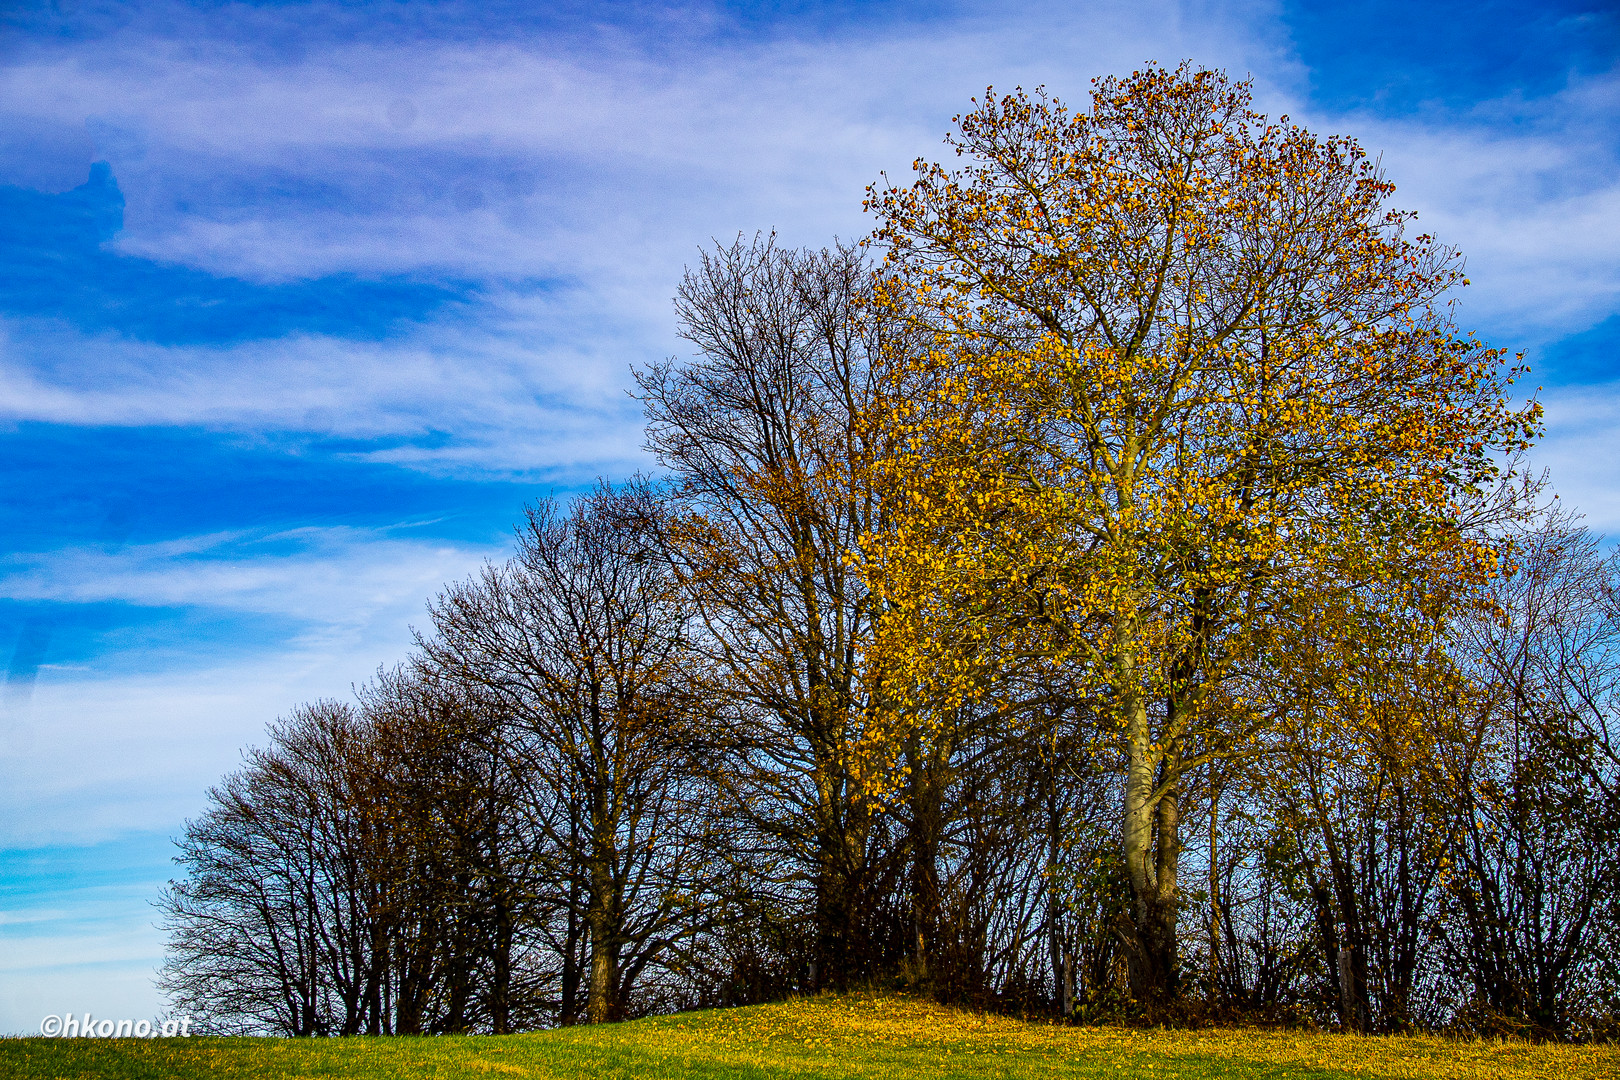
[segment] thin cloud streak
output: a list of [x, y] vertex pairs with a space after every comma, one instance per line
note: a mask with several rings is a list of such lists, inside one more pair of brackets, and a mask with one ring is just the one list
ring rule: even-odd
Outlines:
[[1620, 500], [1616, 496], [1616, 446], [1620, 446], [1620, 381], [1599, 386], [1561, 389], [1542, 393], [1549, 435], [1535, 450], [1532, 460], [1535, 466], [1549, 471], [1552, 488], [1565, 508], [1583, 515], [1583, 524], [1613, 541], [1620, 538]]
[[162, 346], [40, 321], [0, 320], [0, 419], [82, 425], [173, 425], [249, 431], [278, 430], [357, 438], [451, 434], [437, 449], [387, 451], [378, 460], [409, 461], [420, 466], [507, 472], [544, 472], [572, 482], [641, 466], [638, 408], [625, 394], [631, 358], [643, 365], [668, 353], [670, 344], [613, 324], [591, 304], [543, 294], [500, 298], [492, 307], [490, 323], [476, 328], [429, 326], [383, 342], [359, 342], [307, 334], [221, 346]]
[[0, 598], [26, 602], [89, 603], [115, 601], [134, 605], [203, 607], [287, 616], [325, 628], [371, 624], [380, 610], [395, 614], [405, 597], [415, 597], [416, 608], [448, 581], [469, 573], [499, 550], [396, 538], [386, 531], [345, 528], [301, 528], [260, 534], [227, 533], [132, 546], [110, 552], [97, 547], [67, 548], [41, 553], [16, 554], [0, 560]]
[[1525, 111], [1524, 123], [1502, 127], [1467, 123], [1450, 126], [1358, 116], [1325, 119], [1324, 125], [1351, 133], [1381, 158], [1387, 174], [1398, 186], [1394, 204], [1419, 211], [1418, 228], [1462, 249], [1473, 284], [1461, 294], [1464, 325], [1488, 324], [1496, 334], [1513, 335], [1502, 345], [1538, 345], [1585, 330], [1612, 314], [1620, 297], [1620, 136], [1612, 117], [1620, 96], [1620, 74], [1580, 81]]
[[[1250, 51], [1230, 13], [1190, 26], [1176, 5], [1109, 4], [1083, 12], [1044, 7], [941, 28], [896, 27], [876, 40], [855, 28], [840, 36], [733, 44], [698, 42], [674, 64], [628, 34], [590, 41], [311, 48], [299, 65], [264, 64], [249, 50], [227, 46], [204, 57], [187, 42], [111, 39], [94, 56], [42, 54], [6, 72], [0, 90], [27, 122], [70, 128], [91, 121], [123, 174], [139, 174], [144, 192], [132, 193], [124, 250], [227, 272], [279, 275], [416, 266], [509, 275], [646, 264], [649, 251], [604, 243], [628, 217], [660, 256], [659, 235], [681, 255], [708, 232], [767, 226], [785, 210], [817, 233], [856, 226], [861, 188], [884, 167], [904, 169], [914, 154], [937, 148], [943, 120], [986, 82], [1083, 80], [1092, 74], [1191, 48], [1242, 66]], [[204, 194], [214, 178], [255, 176], [301, 180], [303, 194], [277, 200], [279, 184], [266, 184], [251, 219], [193, 198], [191, 213], [175, 213], [163, 200], [174, 194]], [[389, 108], [406, 103], [410, 125], [390, 124]]]
[[452, 274], [487, 279], [475, 327], [429, 323], [373, 344], [300, 335], [233, 346], [165, 348], [62, 328], [13, 324], [0, 353], [0, 416], [68, 423], [199, 425], [367, 436], [451, 432], [442, 445], [388, 449], [379, 458], [426, 469], [544, 470], [570, 481], [642, 468], [638, 410], [624, 395], [629, 369], [680, 351], [668, 300], [683, 266], [709, 238], [777, 226], [790, 244], [862, 234], [861, 190], [885, 168], [905, 170], [914, 154], [936, 151], [945, 118], [984, 82], [1052, 81], [1137, 62], [1143, 54], [1184, 51], [1189, 36], [1242, 60], [1241, 25], [1185, 25], [1175, 4], [1144, 10], [1122, 4], [1093, 8], [1076, 34], [1077, 15], [1051, 8], [930, 29], [901, 25], [874, 39], [860, 33], [691, 48], [674, 64], [623, 32], [556, 42], [310, 48], [298, 64], [267, 63], [244, 46], [202, 50], [187, 41], [113, 38], [77, 52], [40, 52], [0, 74], [0, 94], [29, 125], [98, 130], [127, 196], [126, 229], [113, 246], [124, 253], [273, 281], [339, 272]]

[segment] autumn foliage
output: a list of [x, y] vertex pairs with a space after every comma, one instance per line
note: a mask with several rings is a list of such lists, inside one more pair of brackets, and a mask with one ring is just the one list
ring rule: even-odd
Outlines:
[[1384, 206], [1393, 188], [1352, 140], [1324, 139], [1252, 112], [1245, 87], [1183, 67], [1099, 82], [1090, 111], [1074, 113], [1044, 96], [986, 97], [949, 141], [968, 164], [958, 172], [919, 162], [911, 187], [876, 191], [870, 199], [889, 258], [875, 305], [914, 325], [918, 351], [892, 358], [894, 451], [878, 465], [888, 527], [866, 543], [870, 579], [891, 605], [882, 633], [908, 725], [995, 693], [1006, 667], [1045, 663], [1064, 668], [1072, 693], [1104, 714], [1127, 760], [1120, 830], [1135, 906], [1126, 931], [1140, 993], [1173, 992], [1180, 782], [1185, 771], [1248, 745], [1255, 720], [1246, 700], [1222, 692], [1240, 669], [1318, 598], [1380, 576], [1433, 575], [1448, 589], [1484, 581], [1496, 559], [1490, 540], [1459, 527], [1476, 492], [1535, 431], [1538, 410], [1510, 406], [1500, 354], [1455, 331], [1443, 300], [1462, 275], [1458, 259], [1427, 236], [1408, 236], [1410, 216]]
[[916, 161], [911, 183], [869, 188], [867, 242], [793, 251], [762, 235], [707, 250], [677, 288], [676, 318], [695, 354], [636, 369], [656, 474], [529, 510], [512, 560], [444, 591], [409, 663], [376, 679], [357, 705], [300, 709], [220, 788], [181, 846], [188, 877], [170, 890], [172, 992], [222, 1029], [299, 1033], [507, 1030], [876, 985], [1084, 1020], [1319, 1022], [1364, 1032], [1436, 1027], [1565, 1038], [1612, 1035], [1620, 1014], [1620, 741], [1620, 568], [1523, 466], [1541, 411], [1511, 394], [1524, 365], [1455, 325], [1462, 260], [1394, 205], [1395, 188], [1359, 144], [1258, 114], [1246, 85], [1188, 65], [1099, 80], [1083, 109], [1041, 93], [987, 94], [955, 122], [948, 164]]

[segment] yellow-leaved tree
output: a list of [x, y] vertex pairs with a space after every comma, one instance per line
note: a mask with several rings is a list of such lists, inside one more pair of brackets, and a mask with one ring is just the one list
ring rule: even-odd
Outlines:
[[1455, 329], [1446, 295], [1463, 280], [1460, 260], [1387, 204], [1393, 188], [1352, 139], [1324, 138], [1253, 111], [1248, 86], [1185, 64], [1097, 81], [1089, 110], [1072, 112], [1040, 91], [977, 100], [948, 140], [966, 167], [916, 162], [914, 183], [869, 193], [888, 261], [874, 304], [908, 327], [905, 352], [886, 357], [885, 410], [894, 446], [876, 468], [885, 522], [863, 541], [862, 570], [885, 609], [878, 633], [894, 709], [875, 752], [918, 740], [966, 704], [1014, 709], [1018, 671], [1061, 671], [1072, 698], [1104, 723], [1103, 753], [1122, 763], [1120, 837], [1132, 891], [1131, 913], [1116, 923], [1136, 999], [1151, 1005], [1175, 992], [1179, 795], [1190, 771], [1251, 746], [1267, 712], [1245, 701], [1238, 669], [1261, 663], [1303, 592], [1402, 578], [1408, 565], [1454, 586], [1489, 574], [1490, 540], [1463, 527], [1462, 508], [1496, 477], [1498, 455], [1528, 442], [1540, 423], [1538, 406], [1511, 404], [1502, 353]]

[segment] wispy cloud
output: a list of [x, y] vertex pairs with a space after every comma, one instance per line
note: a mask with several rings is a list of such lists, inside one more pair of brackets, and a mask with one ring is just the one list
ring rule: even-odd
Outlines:
[[0, 74], [0, 97], [22, 123], [94, 129], [129, 192], [128, 226], [115, 245], [126, 254], [272, 281], [344, 272], [452, 274], [487, 283], [475, 328], [438, 321], [371, 344], [304, 334], [228, 348], [162, 349], [34, 327], [11, 330], [0, 403], [11, 415], [73, 422], [262, 425], [360, 435], [435, 430], [458, 434], [439, 448], [398, 451], [394, 460], [502, 468], [542, 461], [610, 471], [634, 466], [637, 419], [622, 399], [627, 367], [678, 350], [667, 300], [682, 265], [707, 238], [777, 226], [791, 243], [864, 232], [859, 192], [883, 170], [902, 180], [913, 155], [936, 155], [947, 119], [983, 84], [1043, 83], [1079, 99], [1091, 74], [1185, 54], [1257, 74], [1267, 107], [1358, 134], [1383, 160], [1425, 225], [1468, 252], [1476, 281], [1466, 300], [1470, 320], [1538, 343], [1596, 322], [1612, 309], [1620, 273], [1620, 199], [1612, 139], [1586, 137], [1613, 112], [1615, 80], [1582, 78], [1503, 125], [1453, 117], [1310, 116], [1303, 75], [1264, 6], [1036, 5], [965, 10], [956, 21], [731, 38], [697, 32], [676, 51], [627, 27], [502, 40], [304, 43], [295, 61], [241, 44], [113, 35], [78, 50], [40, 49]]
[[629, 368], [679, 351], [668, 299], [682, 267], [709, 238], [774, 227], [796, 244], [862, 234], [861, 189], [886, 169], [904, 174], [915, 154], [935, 152], [947, 118], [984, 84], [1048, 83], [1080, 93], [1091, 74], [1193, 49], [1243, 68], [1255, 52], [1254, 16], [1240, 7], [1189, 17], [1177, 4], [1105, 4], [1079, 12], [1062, 5], [970, 10], [957, 21], [731, 38], [698, 30], [681, 50], [628, 27], [505, 40], [306, 43], [294, 62], [238, 42], [117, 34], [72, 49], [39, 48], [0, 73], [0, 97], [21, 124], [92, 131], [127, 196], [126, 227], [113, 246], [125, 255], [272, 283], [339, 273], [445, 275], [481, 282], [475, 319], [425, 321], [371, 343], [302, 332], [221, 346], [159, 347], [125, 333], [13, 321], [0, 354], [0, 411], [13, 418], [70, 423], [155, 423], [308, 430], [360, 436], [442, 430], [451, 440], [390, 451], [389, 460], [431, 467], [623, 472], [640, 465], [637, 409], [624, 398]]
[[[43, 1015], [71, 1012], [134, 1019], [149, 1018], [160, 1009], [151, 988], [151, 974], [161, 959], [163, 942], [151, 902], [174, 871], [170, 859], [174, 851], [167, 831], [125, 833], [116, 840], [92, 845], [30, 847], [0, 851], [0, 934], [6, 946], [0, 953], [0, 1033], [36, 1034]], [[72, 885], [71, 903], [64, 903], [64, 885]]]
[[626, 395], [629, 367], [666, 356], [670, 344], [614, 322], [589, 298], [540, 293], [497, 297], [483, 326], [424, 326], [397, 337], [368, 343], [307, 333], [217, 346], [158, 345], [42, 320], [0, 320], [0, 419], [83, 425], [193, 425], [240, 430], [289, 430], [359, 438], [451, 433], [433, 449], [395, 449], [382, 454], [388, 460], [581, 477], [636, 468], [639, 463], [638, 407]]
[[474, 41], [310, 44], [295, 63], [267, 59], [243, 43], [110, 37], [88, 48], [39, 51], [0, 76], [0, 90], [22, 122], [74, 130], [88, 123], [120, 175], [135, 177], [123, 250], [234, 273], [297, 277], [344, 270], [446, 269], [491, 276], [607, 276], [668, 294], [672, 272], [706, 236], [782, 224], [807, 239], [861, 231], [860, 190], [884, 168], [903, 171], [916, 154], [936, 150], [946, 119], [986, 84], [1045, 83], [1078, 96], [1091, 75], [1190, 52], [1244, 71], [1270, 55], [1259, 12], [1238, 4], [1194, 11], [1177, 3], [979, 6], [953, 20], [738, 38], [694, 34], [676, 48], [631, 26], [593, 28], [592, 33]]
[[1620, 538], [1620, 478], [1614, 448], [1620, 444], [1620, 381], [1596, 386], [1558, 388], [1542, 393], [1549, 435], [1534, 451], [1533, 462], [1538, 467], [1548, 469], [1553, 488], [1565, 508], [1583, 514], [1585, 524], [1612, 541]]
[[42, 667], [26, 710], [13, 709], [0, 726], [0, 847], [21, 843], [85, 842], [128, 828], [158, 828], [190, 812], [204, 789], [235, 761], [239, 748], [258, 739], [267, 721], [302, 700], [343, 695], [378, 666], [403, 659], [410, 645], [408, 625], [424, 623], [424, 605], [446, 582], [466, 576], [501, 549], [415, 540], [362, 529], [305, 529], [257, 534], [230, 533], [135, 546], [112, 552], [94, 548], [72, 548], [0, 559], [0, 598], [40, 605], [118, 602], [130, 606], [202, 608], [231, 613], [277, 616], [286, 630], [222, 660], [204, 648], [187, 663], [169, 656], [153, 667], [135, 656]]
[[235, 532], [127, 546], [115, 552], [96, 547], [64, 548], [46, 552], [11, 555], [0, 560], [0, 598], [29, 602], [77, 603], [116, 602], [133, 605], [204, 607], [289, 617], [319, 628], [319, 641], [340, 630], [371, 627], [382, 616], [393, 619], [408, 610], [413, 613], [447, 581], [467, 574], [500, 549], [408, 539], [377, 530], [308, 527], [252, 534]]
[[1368, 148], [1380, 154], [1387, 173], [1399, 186], [1396, 203], [1420, 211], [1419, 228], [1463, 249], [1473, 284], [1462, 295], [1466, 317], [1536, 345], [1587, 329], [1620, 307], [1620, 123], [1620, 74], [1584, 78], [1535, 103], [1513, 102], [1513, 123], [1502, 123], [1495, 114], [1509, 103], [1483, 103], [1475, 114], [1447, 124], [1431, 118], [1393, 120], [1364, 114], [1330, 118], [1333, 126], [1357, 135]]

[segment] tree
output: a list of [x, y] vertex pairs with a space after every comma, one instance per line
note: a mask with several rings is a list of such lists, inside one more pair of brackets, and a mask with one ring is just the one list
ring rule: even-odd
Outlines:
[[512, 720], [531, 827], [556, 855], [548, 880], [569, 927], [562, 945], [562, 1022], [574, 1020], [578, 948], [588, 943], [585, 1014], [591, 1023], [619, 1019], [632, 1012], [637, 979], [663, 962], [704, 916], [706, 794], [694, 763], [703, 746], [692, 740], [682, 663], [687, 620], [644, 529], [657, 515], [646, 486], [632, 484], [616, 491], [605, 485], [563, 513], [550, 501], [530, 507], [514, 560], [446, 590], [431, 608], [435, 633], [419, 644], [436, 669], [474, 685]]
[[1039, 656], [1072, 670], [1075, 689], [1107, 715], [1126, 764], [1118, 829], [1134, 903], [1116, 929], [1132, 964], [1132, 992], [1151, 1004], [1175, 992], [1181, 795], [1189, 770], [1248, 746], [1255, 713], [1220, 691], [1238, 659], [1254, 655], [1301, 588], [1391, 574], [1415, 557], [1462, 577], [1487, 573], [1490, 545], [1458, 527], [1458, 497], [1494, 477], [1496, 453], [1532, 436], [1539, 411], [1509, 406], [1501, 354], [1456, 331], [1443, 298], [1463, 278], [1456, 255], [1427, 236], [1408, 236], [1411, 215], [1385, 207], [1393, 189], [1352, 139], [1324, 138], [1253, 112], [1247, 86], [1186, 65], [1098, 81], [1089, 112], [1073, 113], [1042, 93], [989, 96], [961, 118], [949, 143], [969, 164], [958, 173], [919, 160], [913, 185], [870, 192], [889, 259], [875, 305], [907, 326], [882, 405], [893, 444], [877, 467], [887, 523], [866, 542], [865, 577], [887, 606], [879, 645], [903, 706], [896, 731], [934, 730], [963, 701], [993, 696], [1001, 673]]
[[779, 248], [772, 237], [718, 247], [681, 281], [676, 304], [682, 335], [700, 350], [696, 360], [655, 365], [635, 375], [646, 411], [648, 446], [672, 476], [672, 506], [662, 528], [665, 557], [699, 624], [689, 644], [710, 675], [706, 691], [720, 704], [711, 722], [725, 724], [727, 805], [757, 847], [747, 861], [755, 868], [782, 867], [750, 878], [774, 899], [761, 909], [795, 906], [797, 892], [809, 888], [814, 931], [805, 978], [811, 986], [839, 986], [866, 976], [876, 943], [882, 835], [874, 831], [876, 809], [860, 781], [857, 749], [877, 691], [868, 653], [875, 613], [872, 597], [847, 558], [863, 534], [875, 527], [878, 507], [860, 464], [872, 454], [875, 330], [858, 312], [870, 288], [870, 268], [856, 246], [798, 251]]
[[503, 1035], [542, 1016], [543, 981], [523, 975], [538, 948], [534, 933], [523, 931], [536, 920], [534, 899], [542, 883], [544, 849], [527, 822], [526, 787], [507, 718], [475, 685], [438, 669], [421, 656], [379, 675], [358, 693], [368, 728], [365, 811], [370, 857], [367, 882], [386, 917], [377, 928], [389, 979], [374, 989], [372, 1031], [461, 1033], [477, 1029]]
[[1308, 611], [1301, 602], [1286, 634], [1276, 635], [1264, 679], [1248, 683], [1268, 712], [1270, 753], [1264, 783], [1274, 822], [1293, 835], [1299, 858], [1295, 870], [1310, 892], [1328, 992], [1346, 1030], [1400, 1032], [1415, 1025], [1419, 1005], [1414, 996], [1424, 964], [1437, 958], [1428, 941], [1440, 879], [1449, 779], [1439, 766], [1440, 748], [1454, 744], [1462, 733], [1469, 687], [1446, 650], [1447, 625], [1434, 620], [1433, 589], [1412, 580], [1359, 593], [1342, 588], [1317, 596]]
[[333, 701], [300, 707], [271, 728], [271, 746], [249, 752], [244, 766], [209, 791], [209, 809], [187, 825], [177, 861], [187, 870], [183, 880], [171, 883], [159, 901], [171, 939], [160, 981], [176, 1003], [220, 1031], [303, 1036], [358, 1033], [365, 1030], [368, 1004], [386, 966], [386, 947], [377, 947], [383, 916], [368, 872], [373, 860], [366, 829], [364, 760], [367, 728], [356, 709]]
[[1554, 510], [1517, 534], [1503, 573], [1491, 582], [1488, 609], [1462, 625], [1458, 651], [1474, 675], [1470, 731], [1447, 746], [1444, 755], [1455, 796], [1448, 804], [1447, 918], [1438, 925], [1446, 958], [1463, 983], [1464, 1021], [1487, 1033], [1520, 1033], [1565, 1039], [1581, 1033], [1592, 1017], [1616, 1011], [1614, 945], [1620, 929], [1620, 767], [1615, 724], [1620, 711], [1620, 557], [1603, 551], [1598, 540], [1569, 514]]

